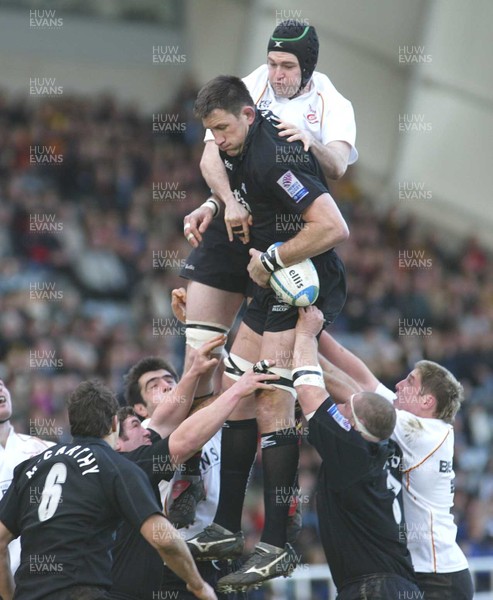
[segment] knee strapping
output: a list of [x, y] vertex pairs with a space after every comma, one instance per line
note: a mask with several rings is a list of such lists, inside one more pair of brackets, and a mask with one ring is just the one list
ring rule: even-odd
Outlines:
[[[215, 337], [222, 334], [228, 335], [229, 329], [219, 324], [210, 322], [192, 321], [186, 320], [186, 344], [195, 349], [199, 349], [203, 344], [211, 340]], [[215, 348], [212, 352], [214, 354], [221, 354], [224, 348], [224, 344]]]

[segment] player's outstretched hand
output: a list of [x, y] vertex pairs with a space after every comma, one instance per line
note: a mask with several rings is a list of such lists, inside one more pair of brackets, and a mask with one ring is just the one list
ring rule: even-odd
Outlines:
[[189, 370], [195, 375], [199, 376], [203, 375], [212, 369], [216, 367], [219, 361], [219, 355], [212, 355], [213, 350], [218, 347], [225, 344], [227, 340], [227, 335], [218, 335], [202, 345], [198, 350], [190, 349], [190, 355], [192, 359], [192, 363]]
[[[236, 392], [242, 397], [247, 397], [257, 390], [262, 390], [271, 391], [275, 388], [270, 384], [280, 379], [279, 375], [273, 374], [254, 372], [253, 370], [245, 372], [242, 376], [233, 386]], [[266, 360], [267, 367], [271, 367], [275, 365], [275, 360]]]
[[183, 232], [186, 239], [192, 247], [197, 248], [202, 240], [202, 235], [206, 230], [213, 218], [213, 209], [208, 206], [201, 205], [184, 218], [184, 227]]
[[252, 217], [248, 210], [243, 205], [236, 201], [231, 201], [226, 204], [225, 209], [224, 219], [228, 234], [229, 241], [232, 242], [235, 235], [241, 240], [244, 245], [250, 242], [249, 228], [253, 222]]
[[307, 130], [300, 129], [294, 125], [286, 122], [282, 121], [275, 127], [280, 130], [278, 136], [286, 138], [287, 142], [301, 141], [306, 152], [309, 150], [314, 141], [314, 138], [311, 133]]
[[298, 319], [295, 330], [296, 335], [306, 335], [315, 337], [322, 329], [324, 322], [324, 317], [322, 312], [315, 306], [312, 305], [307, 307], [299, 308], [298, 315]]
[[171, 295], [171, 307], [174, 315], [180, 322], [185, 323], [186, 321], [186, 306], [187, 292], [185, 288], [178, 288], [172, 290]]
[[217, 597], [213, 589], [209, 584], [204, 581], [202, 587], [198, 589], [192, 589], [187, 583], [187, 589], [197, 597], [201, 600], [217, 600]]

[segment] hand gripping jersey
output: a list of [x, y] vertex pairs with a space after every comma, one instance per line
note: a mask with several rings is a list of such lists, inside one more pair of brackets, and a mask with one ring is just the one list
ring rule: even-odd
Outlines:
[[[309, 130], [317, 140], [325, 145], [333, 141], [344, 141], [351, 145], [351, 151], [348, 163], [350, 165], [356, 162], [358, 158], [358, 153], [355, 147], [356, 127], [352, 103], [338, 92], [328, 77], [322, 73], [315, 71], [312, 76], [311, 85], [309, 91], [293, 99], [277, 97], [268, 81], [268, 66], [263, 64], [243, 79], [256, 105], [259, 110], [269, 110], [282, 120], [303, 129]], [[208, 130], [205, 137], [205, 141], [213, 140], [212, 133]]]

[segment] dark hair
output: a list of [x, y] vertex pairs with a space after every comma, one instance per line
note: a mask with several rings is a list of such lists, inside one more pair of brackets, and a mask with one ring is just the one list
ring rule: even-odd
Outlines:
[[124, 377], [124, 397], [127, 405], [133, 406], [139, 404], [147, 405], [142, 397], [140, 387], [138, 382], [141, 376], [148, 372], [162, 370], [168, 371], [177, 382], [178, 376], [174, 368], [166, 361], [159, 357], [145, 357], [133, 366]]
[[226, 76], [222, 75], [213, 79], [203, 86], [199, 92], [194, 107], [194, 112], [195, 116], [202, 119], [206, 118], [214, 109], [221, 109], [236, 116], [239, 115], [243, 107], [248, 106], [255, 108], [255, 104], [246, 86], [242, 80], [234, 76]]
[[416, 363], [415, 367], [418, 371], [421, 377], [421, 393], [434, 395], [436, 402], [435, 417], [440, 419], [448, 423], [452, 423], [464, 399], [464, 392], [463, 387], [453, 375], [450, 371], [435, 362], [423, 360]]
[[117, 412], [118, 419], [120, 426], [119, 432], [119, 436], [123, 441], [129, 439], [124, 430], [124, 422], [128, 417], [137, 416], [134, 410], [131, 406], [125, 406], [119, 408]]
[[67, 402], [68, 414], [71, 431], [72, 436], [77, 436], [103, 438], [111, 432], [112, 420], [116, 414], [119, 406], [116, 398], [112, 391], [97, 380], [88, 380], [79, 384], [69, 397]]
[[[390, 437], [394, 430], [396, 422], [396, 411], [393, 405], [381, 395], [371, 392], [362, 392], [358, 394], [360, 401], [356, 404], [355, 409], [358, 418], [363, 420], [369, 432], [381, 440], [384, 440]], [[357, 401], [357, 396], [354, 400]]]

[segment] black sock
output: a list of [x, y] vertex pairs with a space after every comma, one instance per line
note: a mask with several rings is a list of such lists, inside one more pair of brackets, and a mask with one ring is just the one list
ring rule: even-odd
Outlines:
[[182, 475], [185, 476], [201, 476], [200, 467], [201, 451], [199, 451], [184, 463], [185, 469]]
[[251, 468], [255, 459], [257, 447], [257, 427], [256, 418], [236, 421], [227, 421], [222, 429], [221, 454], [220, 495], [219, 501], [214, 522], [223, 527], [233, 532], [241, 530], [241, 519], [246, 488]]
[[297, 470], [299, 454], [298, 436], [295, 427], [269, 433], [262, 434], [262, 458], [264, 485], [265, 522], [261, 541], [283, 549], [286, 542], [286, 530], [289, 508], [292, 496], [295, 492], [294, 485]]

